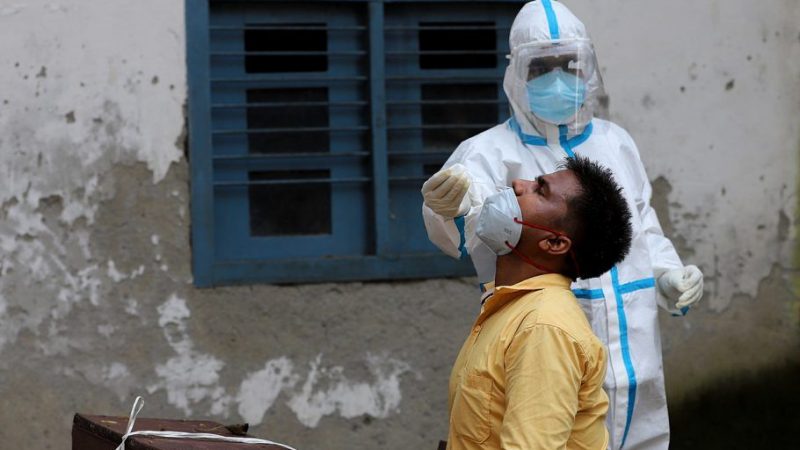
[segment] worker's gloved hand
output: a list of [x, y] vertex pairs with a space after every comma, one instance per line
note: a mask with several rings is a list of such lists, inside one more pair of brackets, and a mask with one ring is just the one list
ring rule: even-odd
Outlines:
[[423, 195], [425, 205], [438, 214], [444, 217], [451, 218], [465, 215], [469, 211], [470, 203], [468, 192], [471, 182], [471, 178], [464, 166], [460, 164], [455, 164], [449, 168], [441, 170], [429, 178], [423, 185], [421, 191]]
[[664, 273], [658, 279], [658, 286], [662, 293], [673, 300], [677, 299], [676, 308], [685, 313], [688, 308], [695, 304], [701, 299], [703, 292], [703, 274], [695, 265], [688, 265], [681, 269], [674, 269]]

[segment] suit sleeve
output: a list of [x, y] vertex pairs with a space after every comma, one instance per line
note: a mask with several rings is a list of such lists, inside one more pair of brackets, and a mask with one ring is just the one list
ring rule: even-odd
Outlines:
[[422, 209], [423, 218], [429, 239], [441, 250], [446, 254], [455, 258], [459, 258], [469, 255], [475, 255], [477, 247], [483, 245], [475, 236], [475, 227], [485, 198], [497, 192], [497, 186], [505, 186], [507, 170], [500, 159], [492, 154], [491, 148], [485, 149], [478, 148], [471, 139], [460, 144], [441, 169], [445, 169], [457, 163], [464, 165], [471, 178], [471, 183], [468, 194], [471, 202], [470, 210], [463, 216], [455, 218], [447, 218], [439, 215], [423, 204]]
[[[645, 235], [655, 279], [667, 271], [684, 267], [670, 239], [665, 236], [656, 213], [651, 204], [652, 188], [637, 148], [631, 137], [623, 130], [623, 149], [629, 161], [629, 171], [639, 191], [635, 193], [636, 199], [636, 205], [641, 223], [641, 230]], [[668, 304], [668, 298], [662, 294], [656, 287], [658, 305], [667, 310], [671, 310]]]
[[520, 331], [513, 339], [505, 355], [506, 375], [506, 409], [500, 432], [501, 448], [508, 450], [564, 449], [570, 437], [578, 410], [581, 381], [586, 360], [576, 341], [561, 329], [550, 325], [539, 324]]

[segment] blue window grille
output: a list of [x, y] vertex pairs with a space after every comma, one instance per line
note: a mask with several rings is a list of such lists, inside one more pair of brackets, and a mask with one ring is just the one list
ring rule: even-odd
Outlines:
[[199, 286], [260, 282], [281, 283], [464, 276], [474, 273], [468, 257], [458, 261], [443, 254], [428, 241], [421, 215], [420, 184], [439, 168], [459, 142], [507, 118], [508, 106], [502, 88], [508, 32], [521, 1], [342, 1], [186, 0], [187, 50], [189, 93], [189, 144], [192, 181], [192, 236], [194, 281]]

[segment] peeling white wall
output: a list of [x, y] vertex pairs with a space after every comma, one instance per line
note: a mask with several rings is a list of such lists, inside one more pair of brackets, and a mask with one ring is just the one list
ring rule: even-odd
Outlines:
[[[309, 427], [315, 427], [323, 417], [334, 414], [348, 419], [366, 415], [377, 418], [384, 419], [397, 410], [402, 399], [400, 388], [400, 376], [412, 369], [407, 363], [391, 358], [368, 354], [366, 358], [369, 370], [375, 380], [371, 382], [361, 382], [349, 380], [342, 366], [325, 367], [321, 365], [322, 354], [309, 364], [310, 369], [302, 388], [291, 397], [288, 404], [300, 422]], [[317, 389], [318, 384], [328, 385], [327, 389]]]
[[669, 195], [669, 216], [660, 219], [672, 221], [678, 236], [684, 239], [683, 261], [701, 266], [706, 274], [706, 300], [715, 312], [726, 309], [735, 293], [756, 296], [759, 282], [769, 274], [774, 264], [790, 267], [794, 250], [788, 239], [792, 237], [796, 205], [800, 125], [800, 2], [793, 0], [762, 2], [720, 0], [651, 2], [574, 0], [565, 2], [585, 21], [593, 38], [611, 102], [611, 118], [627, 128], [636, 140], [651, 179], [665, 177], [672, 189]]
[[[11, 408], [0, 409], [0, 442], [33, 449], [52, 444], [46, 434], [68, 436], [72, 412], [126, 414], [133, 396], [147, 396], [144, 416], [211, 417], [221, 421], [249, 421], [263, 437], [292, 439], [298, 448], [432, 448], [446, 431], [446, 384], [452, 362], [475, 312], [473, 280], [429, 280], [420, 282], [237, 287], [197, 290], [191, 284], [188, 160], [183, 157], [186, 91], [185, 38], [183, 0], [0, 0], [0, 381], [0, 395]], [[611, 103], [611, 118], [627, 128], [637, 141], [663, 210], [662, 221], [675, 238], [685, 262], [700, 265], [708, 274], [704, 305], [679, 323], [684, 333], [665, 334], [669, 389], [696, 389], [719, 374], [782, 363], [796, 332], [796, 310], [769, 297], [762, 290], [766, 278], [793, 274], [798, 155], [800, 151], [800, 3], [790, 0], [765, 3], [740, 0], [650, 2], [573, 0], [566, 3], [585, 20], [593, 36]], [[701, 364], [684, 348], [705, 346]], [[730, 345], [739, 330], [755, 331]], [[762, 315], [739, 313], [756, 305]], [[26, 429], [10, 426], [22, 420], [32, 424]], [[743, 295], [752, 303], [735, 303]]]
[[[142, 162], [153, 172], [151, 182], [162, 180], [171, 164], [182, 159], [179, 138], [183, 135], [186, 79], [182, 2], [153, 0], [132, 2], [94, 0], [70, 1], [22, 1], [3, 5], [0, 14], [0, 196], [4, 219], [0, 223], [1, 274], [0, 293], [15, 279], [39, 287], [36, 300], [5, 297], [0, 318], [0, 347], [13, 343], [22, 328], [41, 334], [40, 325], [49, 317], [66, 317], [74, 304], [87, 301], [96, 306], [101, 304], [106, 286], [143, 274], [143, 267], [131, 274], [122, 274], [112, 261], [98, 261], [88, 249], [89, 231], [101, 202], [115, 196], [107, 173], [115, 165]], [[23, 306], [27, 314], [10, 315], [7, 306]], [[43, 343], [48, 351], [57, 352], [60, 344]]]
[[225, 363], [212, 355], [197, 351], [187, 331], [186, 323], [191, 314], [185, 300], [173, 294], [166, 302], [157, 308], [160, 316], [158, 322], [169, 345], [173, 348], [175, 355], [162, 363], [156, 363], [155, 370], [159, 381], [148, 386], [148, 392], [153, 393], [162, 390], [166, 392], [168, 402], [184, 411], [187, 416], [192, 416], [193, 411], [190, 405], [209, 398], [214, 402], [209, 414], [219, 414], [224, 412], [228, 402], [223, 389], [219, 386], [219, 373], [223, 368]]
[[[286, 406], [303, 426], [315, 428], [325, 416], [385, 418], [400, 408], [400, 378], [411, 366], [390, 356], [363, 352], [361, 357], [368, 370], [367, 377], [355, 376], [315, 349], [311, 357], [290, 359], [277, 352], [252, 374], [231, 367], [241, 356], [222, 355], [203, 350], [192, 338], [189, 261], [190, 255], [187, 243], [162, 241], [164, 223], [144, 221], [145, 246], [126, 250], [105, 249], [98, 254], [97, 236], [115, 225], [98, 221], [98, 210], [127, 194], [111, 172], [125, 166], [145, 165], [149, 176], [133, 184], [133, 189], [162, 185], [172, 165], [183, 161], [186, 90], [185, 43], [183, 0], [120, 1], [76, 0], [71, 1], [23, 1], [0, 6], [0, 203], [3, 207], [0, 225], [0, 353], [10, 354], [22, 336], [32, 335], [33, 346], [42, 356], [63, 358], [54, 366], [42, 366], [42, 370], [56, 378], [88, 383], [96, 390], [88, 395], [100, 398], [111, 396], [126, 404], [134, 395], [164, 396], [166, 404], [188, 417], [199, 415], [226, 418], [233, 412], [257, 426], [277, 401]], [[163, 199], [187, 225], [188, 200], [186, 183]], [[122, 214], [140, 214], [148, 209], [134, 194]], [[161, 299], [148, 287], [161, 282], [175, 290]], [[176, 270], [168, 259], [171, 245], [181, 251]], [[132, 359], [123, 357], [127, 347], [148, 347]], [[188, 234], [188, 227], [166, 231], [166, 235]], [[119, 299], [120, 292], [134, 289], [135, 296]], [[81, 331], [79, 314], [87, 318], [90, 325]], [[83, 409], [88, 399], [77, 399], [74, 409]], [[223, 380], [224, 375], [241, 380], [240, 386]]]
[[220, 384], [219, 373], [226, 364], [212, 355], [196, 351], [187, 330], [186, 323], [191, 314], [185, 300], [173, 295], [157, 309], [160, 315], [158, 323], [176, 354], [165, 362], [156, 364], [155, 369], [159, 381], [146, 387], [149, 393], [165, 390], [169, 403], [180, 409], [189, 417], [197, 413], [191, 406], [205, 400], [213, 402], [210, 409], [198, 413], [228, 417], [230, 404], [235, 403], [240, 416], [253, 425], [261, 424], [265, 414], [281, 396], [286, 397], [286, 403], [301, 423], [310, 428], [315, 428], [323, 417], [335, 414], [345, 418], [352, 418], [367, 415], [377, 418], [385, 418], [398, 409], [401, 401], [400, 376], [412, 370], [408, 363], [383, 355], [365, 354], [364, 359], [371, 375], [370, 380], [351, 380], [342, 366], [324, 364], [322, 353], [308, 363], [299, 366], [285, 356], [268, 360], [262, 369], [245, 375], [237, 393], [229, 394]]

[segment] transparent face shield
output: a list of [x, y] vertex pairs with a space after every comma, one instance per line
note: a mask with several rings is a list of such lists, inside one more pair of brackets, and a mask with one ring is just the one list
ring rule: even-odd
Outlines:
[[598, 72], [594, 49], [588, 39], [572, 39], [568, 40], [531, 43], [515, 48], [511, 55], [511, 66], [520, 95], [516, 102], [529, 113], [541, 120], [556, 125], [568, 124], [582, 119], [581, 115], [591, 115], [598, 98], [603, 95], [602, 81]]
[[555, 69], [559, 69], [588, 81], [594, 73], [596, 63], [594, 51], [589, 40], [570, 39], [563, 41], [556, 41], [540, 42], [523, 45], [516, 48], [511, 56], [515, 63], [515, 68], [518, 78], [527, 81], [547, 73]]

